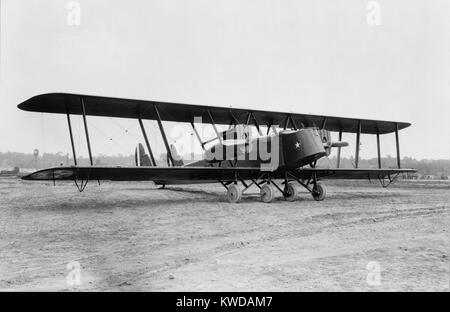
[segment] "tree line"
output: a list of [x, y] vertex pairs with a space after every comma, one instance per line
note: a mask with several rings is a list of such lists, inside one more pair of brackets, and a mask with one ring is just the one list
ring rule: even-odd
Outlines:
[[[60, 153], [44, 153], [36, 157], [32, 154], [13, 152], [0, 152], [0, 169], [11, 169], [18, 166], [21, 170], [28, 170], [39, 169], [57, 166], [62, 166], [73, 165], [73, 158], [68, 154]], [[418, 160], [410, 157], [405, 157], [401, 159], [401, 164], [403, 168], [412, 168], [417, 169], [420, 176], [432, 176], [436, 179], [450, 177], [450, 159], [435, 160], [425, 159]], [[101, 154], [94, 157], [94, 165], [117, 166], [135, 166], [135, 160], [134, 155], [103, 155]], [[369, 159], [360, 159], [359, 164], [359, 168], [378, 168], [378, 158], [371, 158]], [[382, 166], [385, 168], [397, 168], [397, 163], [396, 158], [389, 156], [382, 158]], [[333, 157], [321, 159], [318, 165], [321, 167], [326, 167], [331, 168], [336, 166], [336, 157]], [[343, 157], [340, 162], [340, 168], [354, 168], [354, 157], [347, 158]], [[78, 157], [77, 161], [79, 165], [89, 165], [89, 159], [85, 157]], [[158, 164], [165, 165], [165, 154], [161, 154], [157, 160]]]

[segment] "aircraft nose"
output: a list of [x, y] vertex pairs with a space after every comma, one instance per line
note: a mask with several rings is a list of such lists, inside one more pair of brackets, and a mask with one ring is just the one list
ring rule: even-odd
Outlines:
[[284, 163], [289, 166], [300, 166], [308, 164], [317, 159], [326, 155], [325, 148], [320, 136], [316, 135], [314, 129], [303, 129], [296, 131], [282, 134], [282, 146], [284, 159]]

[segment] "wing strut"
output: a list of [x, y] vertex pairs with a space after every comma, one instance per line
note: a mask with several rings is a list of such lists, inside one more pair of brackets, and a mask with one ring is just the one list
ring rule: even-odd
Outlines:
[[379, 131], [376, 135], [377, 141], [377, 150], [378, 164], [378, 168], [381, 169], [381, 157], [380, 140], [380, 136]]
[[259, 135], [262, 136], [262, 132], [261, 132], [259, 124], [256, 118], [252, 112], [250, 112], [251, 115], [254, 121], [255, 126], [257, 129]]
[[141, 118], [140, 117], [138, 118], [139, 122], [144, 138], [148, 150], [150, 155], [153, 166], [156, 166], [156, 164], [148, 138]]
[[267, 134], [268, 136], [270, 131], [272, 128], [272, 130], [276, 135], [277, 133], [276, 126], [274, 125], [273, 124], [271, 121], [269, 121], [267, 129]]
[[72, 150], [73, 153], [74, 165], [77, 166], [77, 160], [75, 148], [74, 142], [72, 129], [70, 115], [68, 107], [66, 102], [66, 108], [67, 118], [69, 130], [70, 137]]
[[212, 125], [215, 132], [220, 143], [221, 142], [222, 144], [222, 139], [216, 126], [215, 122], [209, 109], [207, 109], [207, 112]]
[[286, 130], [289, 125], [289, 121], [290, 119], [289, 115], [288, 115], [285, 120], [285, 123], [283, 129]]
[[356, 136], [356, 144], [355, 161], [355, 168], [358, 168], [359, 163], [359, 159], [360, 143], [361, 125], [361, 121], [358, 121], [358, 128]]
[[190, 122], [195, 134], [196, 134], [196, 136], [203, 150], [205, 150], [205, 146], [204, 148], [205, 143], [203, 143], [201, 138], [196, 128], [195, 129], [195, 125], [192, 121]]
[[289, 126], [289, 122], [291, 123], [294, 130], [297, 130], [298, 128], [294, 120], [291, 115], [287, 115], [285, 121], [284, 128], [282, 129], [286, 130]]
[[156, 104], [153, 105], [153, 106], [156, 113], [157, 117], [158, 124], [162, 135], [163, 139], [167, 152], [167, 163], [169, 167], [170, 163], [169, 165], [169, 158], [172, 165], [173, 166], [174, 166], [174, 162], [169, 145], [167, 139], [162, 123], [159, 111]]
[[250, 122], [251, 114], [249, 111], [247, 114], [246, 122], [246, 126], [248, 126]]
[[396, 123], [395, 126], [395, 131], [396, 143], [397, 161], [397, 165], [399, 169], [401, 168], [400, 151], [399, 138], [398, 129], [399, 131], [398, 123]]
[[[336, 167], [339, 168], [340, 166], [341, 151], [341, 147], [339, 145], [337, 152], [337, 162]], [[338, 139], [340, 143], [342, 140], [342, 127], [339, 131], [339, 139]]]
[[229, 113], [232, 119], [232, 121], [234, 124], [235, 127], [237, 125], [240, 124], [242, 123], [236, 118], [232, 112], [231, 108], [229, 111]]
[[322, 129], [325, 129], [326, 124], [327, 120], [327, 119], [325, 116], [322, 123]]
[[90, 165], [93, 166], [93, 160], [92, 155], [90, 142], [88, 128], [86, 118], [85, 103], [83, 97], [80, 97], [81, 102], [83, 119], [86, 136], [88, 150], [90, 162]]
[[296, 124], [294, 119], [293, 119], [291, 115], [289, 115], [289, 117], [294, 128], [294, 130], [298, 130], [297, 124]]

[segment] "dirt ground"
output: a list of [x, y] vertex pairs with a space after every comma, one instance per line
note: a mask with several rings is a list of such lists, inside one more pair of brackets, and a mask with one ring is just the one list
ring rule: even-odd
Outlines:
[[150, 183], [136, 182], [131, 183], [105, 182], [100, 186], [91, 182], [82, 194], [70, 183], [59, 183], [54, 187], [51, 183], [27, 182], [12, 178], [2, 178], [0, 182], [0, 290], [61, 291], [81, 290], [148, 291], [449, 291], [450, 221], [450, 182], [402, 181], [385, 190], [375, 183], [341, 181], [327, 182], [328, 196], [322, 203], [315, 201], [304, 191], [296, 202], [286, 202], [281, 197], [271, 204], [261, 203], [257, 197], [246, 197], [241, 204], [227, 204], [223, 186], [200, 185], [159, 190]]

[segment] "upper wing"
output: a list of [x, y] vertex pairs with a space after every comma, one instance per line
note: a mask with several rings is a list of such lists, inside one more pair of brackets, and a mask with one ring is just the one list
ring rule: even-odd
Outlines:
[[18, 105], [20, 109], [28, 111], [69, 114], [83, 114], [80, 102], [83, 97], [87, 115], [129, 118], [158, 119], [153, 105], [157, 105], [162, 120], [180, 122], [193, 122], [195, 117], [203, 116], [202, 123], [212, 123], [207, 110], [212, 114], [215, 123], [228, 125], [232, 121], [245, 124], [249, 119], [249, 112], [260, 124], [283, 125], [289, 115], [299, 128], [302, 123], [305, 127], [318, 126], [330, 131], [340, 131], [354, 133], [358, 132], [359, 124], [361, 128], [361, 133], [374, 134], [382, 134], [389, 133], [408, 127], [411, 123], [388, 121], [335, 117], [331, 116], [300, 114], [285, 112], [278, 112], [197, 105], [137, 100], [95, 96], [58, 93], [52, 93], [35, 96]]
[[[71, 180], [75, 179], [90, 180], [145, 181], [146, 180], [169, 184], [175, 182], [185, 181], [189, 184], [189, 181], [225, 181], [234, 180], [236, 172], [243, 179], [257, 178], [265, 172], [257, 168], [248, 167], [244, 168], [196, 167], [85, 167], [74, 167], [58, 167], [41, 170], [23, 177], [24, 180]], [[412, 173], [417, 170], [411, 169], [340, 169], [302, 168], [288, 171], [299, 179], [308, 179], [314, 174], [320, 179], [378, 179], [401, 173]], [[271, 173], [272, 178], [284, 179], [286, 170], [279, 169]]]

